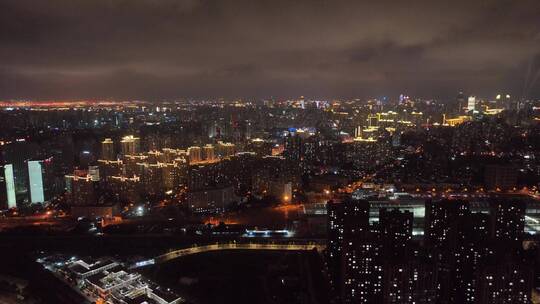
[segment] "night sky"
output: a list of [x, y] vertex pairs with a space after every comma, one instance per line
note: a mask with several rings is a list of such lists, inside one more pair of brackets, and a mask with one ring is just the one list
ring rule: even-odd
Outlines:
[[515, 96], [540, 97], [540, 80], [534, 81], [540, 66], [540, 0], [490, 1], [372, 1], [290, 0], [284, 1], [184, 0], [0, 0], [0, 98], [68, 99], [73, 98], [159, 99], [179, 97], [276, 98], [304, 96], [312, 98], [395, 96], [400, 93], [429, 98], [451, 99], [462, 89], [467, 93], [492, 98], [498, 92], [507, 91]]

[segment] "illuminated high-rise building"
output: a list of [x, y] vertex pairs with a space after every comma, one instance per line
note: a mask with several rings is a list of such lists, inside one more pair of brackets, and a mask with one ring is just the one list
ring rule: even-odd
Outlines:
[[474, 96], [470, 96], [468, 97], [467, 106], [467, 111], [472, 111], [476, 110], [476, 97]]
[[233, 156], [236, 152], [236, 148], [235, 144], [231, 143], [228, 143], [220, 141], [217, 144], [216, 148], [218, 156], [223, 158]]
[[492, 198], [490, 201], [490, 205], [491, 209], [490, 212], [492, 224], [491, 226], [492, 230], [491, 234], [494, 239], [507, 242], [508, 244], [521, 241], [523, 237], [525, 225], [525, 220], [526, 202], [518, 199], [508, 199]]
[[8, 164], [4, 166], [4, 174], [6, 186], [7, 200], [7, 204], [8, 208], [12, 208], [16, 207], [16, 194], [14, 177], [13, 166], [12, 164]]
[[187, 173], [187, 168], [184, 163], [178, 162], [173, 163], [165, 163], [161, 164], [162, 171], [163, 185], [165, 191], [176, 189], [183, 181], [186, 177]]
[[458, 227], [456, 226], [460, 219], [469, 214], [469, 204], [467, 201], [459, 200], [438, 200], [434, 201], [428, 200], [425, 205], [425, 240], [427, 245], [437, 248], [443, 248], [453, 241], [452, 239], [456, 234], [455, 232]]
[[110, 138], [105, 138], [101, 143], [101, 158], [105, 160], [114, 160], [116, 159], [116, 155], [114, 149], [114, 143], [112, 139]]
[[469, 201], [444, 199], [442, 200], [428, 200], [425, 204], [425, 242], [428, 247], [435, 252], [441, 252], [436, 256], [437, 262], [437, 283], [439, 287], [437, 290], [437, 297], [441, 299], [441, 303], [454, 303], [449, 299], [453, 298], [454, 272], [454, 262], [455, 260], [454, 251], [457, 245], [457, 241], [461, 225], [470, 213], [469, 205]]
[[480, 271], [477, 276], [478, 285], [476, 295], [475, 303], [484, 304], [495, 304], [502, 303], [523, 304], [534, 303], [531, 299], [531, 294], [534, 284], [534, 268], [520, 263], [500, 261], [501, 263], [488, 267]]
[[288, 135], [285, 139], [284, 145], [285, 149], [284, 154], [286, 158], [292, 161], [298, 161], [302, 159], [304, 155], [305, 147], [305, 139], [297, 133], [293, 135], [292, 134]]
[[140, 138], [130, 135], [128, 136], [124, 136], [121, 141], [121, 153], [124, 155], [132, 155], [136, 154], [140, 152]]
[[388, 252], [394, 255], [402, 255], [405, 253], [405, 249], [412, 237], [413, 219], [413, 213], [409, 211], [401, 211], [397, 209], [392, 210], [388, 210], [385, 208], [379, 209], [380, 238]]
[[5, 171], [3, 166], [0, 166], [0, 210], [3, 210], [8, 208], [7, 197], [7, 190], [5, 176]]
[[[341, 202], [328, 201], [327, 206], [328, 232], [327, 251], [329, 267], [331, 271], [330, 275], [331, 283], [334, 293], [344, 298], [353, 299], [354, 297], [356, 283], [352, 281], [357, 272], [356, 267], [357, 260], [368, 255], [373, 255], [377, 256], [379, 252], [378, 248], [373, 247], [371, 243], [365, 243], [359, 244], [355, 240], [366, 235], [369, 230], [369, 202], [362, 200], [346, 199]], [[371, 264], [365, 267], [371, 267]]]
[[437, 288], [436, 279], [436, 272], [435, 265], [423, 261], [423, 257], [419, 258], [414, 258], [400, 257], [400, 259], [388, 261], [383, 265], [382, 301], [375, 301], [370, 303], [382, 303], [411, 304], [420, 303], [424, 304], [429, 303], [437, 303], [436, 292]]
[[328, 232], [327, 245], [327, 257], [329, 265], [329, 269], [331, 270], [330, 279], [331, 286], [336, 294], [340, 293], [339, 289], [341, 277], [341, 255], [343, 250], [344, 228], [344, 205], [331, 201], [327, 202], [327, 228]]
[[460, 91], [456, 98], [456, 102], [457, 102], [458, 109], [457, 113], [462, 113], [466, 103], [466, 98], [464, 94]]
[[0, 167], [0, 209], [7, 209], [16, 207], [16, 198], [14, 177], [13, 168], [13, 164], [6, 164]]
[[40, 147], [37, 144], [24, 141], [20, 142], [17, 142], [2, 146], [2, 150], [1, 150], [3, 161], [10, 165], [6, 169], [10, 177], [10, 180], [13, 181], [14, 189], [11, 193], [15, 192], [15, 201], [18, 203], [22, 202], [28, 199], [29, 190], [28, 185], [28, 172], [27, 161], [39, 156]]
[[51, 174], [51, 168], [52, 158], [41, 160], [30, 160], [27, 162], [28, 174], [28, 181], [30, 197], [30, 203], [42, 203], [51, 198], [52, 185], [53, 182]]
[[354, 137], [357, 138], [361, 138], [362, 136], [362, 128], [361, 126], [357, 126], [354, 131]]
[[215, 150], [213, 145], [209, 144], [208, 144], [203, 147], [203, 155], [205, 160], [208, 161], [213, 161], [215, 158]]
[[342, 255], [343, 263], [342, 267], [343, 271], [341, 281], [341, 297], [343, 303], [381, 303], [383, 274], [382, 247], [378, 241], [372, 237], [345, 237], [343, 244], [343, 251]]
[[192, 146], [187, 149], [189, 160], [190, 163], [196, 163], [202, 161], [202, 152], [200, 147], [196, 146]]

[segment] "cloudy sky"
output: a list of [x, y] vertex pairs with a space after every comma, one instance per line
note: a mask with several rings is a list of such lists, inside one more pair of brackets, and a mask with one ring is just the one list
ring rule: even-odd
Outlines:
[[399, 93], [444, 99], [453, 98], [461, 88], [467, 93], [489, 97], [503, 90], [518, 96], [540, 97], [540, 81], [534, 81], [540, 66], [540, 0], [485, 1], [479, 0], [457, 1], [419, 1], [259, 0], [0, 0], [0, 98], [69, 99], [73, 98], [164, 99], [179, 97], [294, 97], [303, 95], [315, 98], [394, 96]]

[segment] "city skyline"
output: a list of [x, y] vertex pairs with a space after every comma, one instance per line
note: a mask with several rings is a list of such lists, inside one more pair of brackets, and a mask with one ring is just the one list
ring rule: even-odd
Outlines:
[[540, 295], [540, 0], [375, 1], [351, 0], [0, 0], [0, 303], [37, 304], [415, 304], [538, 304]]
[[31, 297], [35, 303], [150, 303], [154, 304], [227, 303], [340, 303], [412, 303], [529, 304], [540, 295], [540, 215], [540, 100], [519, 100], [506, 93], [487, 99], [460, 92], [451, 103], [402, 95], [390, 100], [314, 100], [307, 98], [255, 102], [244, 100], [179, 100], [167, 102], [93, 100], [71, 101], [22, 101], [0, 102], [0, 245], [11, 250], [0, 250], [0, 282], [20, 281], [30, 287], [11, 287], [1, 294], [10, 298]]

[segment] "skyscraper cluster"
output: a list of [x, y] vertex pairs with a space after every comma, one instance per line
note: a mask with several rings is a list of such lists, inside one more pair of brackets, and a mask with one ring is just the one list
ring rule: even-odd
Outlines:
[[1, 206], [2, 209], [5, 209], [17, 207], [18, 202], [31, 204], [42, 203], [52, 198], [53, 196], [62, 192], [55, 176], [54, 157], [40, 158], [26, 159], [18, 163], [8, 163], [0, 166], [0, 202], [5, 206]]

